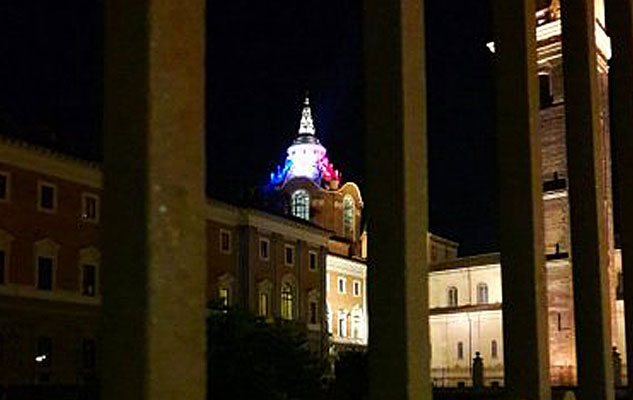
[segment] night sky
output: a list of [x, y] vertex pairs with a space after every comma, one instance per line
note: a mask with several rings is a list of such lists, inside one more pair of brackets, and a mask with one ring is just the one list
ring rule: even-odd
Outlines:
[[[330, 160], [343, 174], [344, 179], [355, 181], [364, 187], [361, 41], [360, 0], [287, 0], [280, 1], [227, 0], [208, 2], [207, 77], [207, 107], [208, 191], [213, 196], [237, 202], [254, 186], [263, 183], [275, 164], [283, 162], [286, 149], [297, 131], [302, 99], [306, 90], [310, 92], [319, 138], [328, 150]], [[487, 2], [453, 0], [449, 1], [427, 1], [427, 67], [429, 126], [430, 218], [432, 231], [460, 242], [462, 255], [496, 250], [497, 203], [496, 158], [492, 128], [491, 55], [485, 47], [489, 34]], [[101, 156], [101, 128], [103, 41], [102, 0], [23, 0], [15, 2], [0, 2], [0, 132], [56, 148], [83, 158], [99, 160]]]

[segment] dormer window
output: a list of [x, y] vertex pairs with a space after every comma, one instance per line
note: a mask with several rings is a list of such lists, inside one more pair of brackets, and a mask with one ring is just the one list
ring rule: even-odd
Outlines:
[[310, 220], [310, 197], [308, 192], [304, 189], [299, 189], [294, 192], [291, 197], [291, 207], [293, 216], [307, 220]]
[[344, 197], [343, 206], [343, 221], [345, 237], [352, 239], [354, 238], [355, 211], [355, 207], [353, 198], [349, 195]]

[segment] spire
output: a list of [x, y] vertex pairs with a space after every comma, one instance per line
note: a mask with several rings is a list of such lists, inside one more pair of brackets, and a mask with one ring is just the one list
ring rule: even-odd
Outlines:
[[315, 129], [311, 111], [308, 94], [306, 92], [306, 96], [304, 100], [304, 104], [301, 117], [299, 131], [299, 135], [315, 135], [316, 131]]

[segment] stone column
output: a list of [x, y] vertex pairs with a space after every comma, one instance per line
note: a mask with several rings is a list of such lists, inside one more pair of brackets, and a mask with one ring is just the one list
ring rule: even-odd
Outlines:
[[502, 274], [505, 384], [512, 399], [550, 399], [549, 378], [548, 332], [541, 169], [541, 140], [538, 127], [539, 92], [537, 74], [535, 24], [535, 0], [506, 1], [496, 0], [493, 2], [496, 81], [496, 110], [499, 157], [501, 270]]
[[625, 351], [629, 381], [629, 389], [633, 398], [631, 379], [633, 379], [633, 314], [633, 187], [631, 183], [633, 179], [633, 2], [629, 0], [605, 0], [607, 29], [608, 33], [611, 38], [612, 56], [609, 78], [610, 98], [610, 124], [618, 167], [616, 171], [615, 182], [619, 185], [620, 211], [620, 230], [624, 292], [625, 314], [625, 320], [626, 350]]
[[156, 0], [106, 0], [105, 8], [104, 193], [103, 344], [101, 354], [102, 367], [101, 382], [103, 399], [194, 399], [206, 399], [205, 268], [205, 234], [202, 210], [204, 202], [204, 58], [205, 15], [204, 0], [194, 0], [183, 2]]
[[562, 0], [562, 32], [567, 158], [568, 164], [573, 284], [579, 395], [580, 400], [600, 399], [612, 400], [614, 396], [611, 354], [611, 326], [608, 283], [608, 253], [607, 216], [603, 199], [606, 178], [601, 164], [605, 156], [605, 151], [600, 133], [597, 56], [595, 37], [594, 1]]
[[423, 5], [421, 0], [369, 0], [364, 3], [364, 32], [366, 124], [367, 198], [369, 221], [369, 243], [368, 262], [370, 390], [370, 399], [375, 400], [431, 399], [428, 288], [428, 271], [425, 244], [428, 221], [427, 212], [426, 141], [426, 104], [424, 50]]

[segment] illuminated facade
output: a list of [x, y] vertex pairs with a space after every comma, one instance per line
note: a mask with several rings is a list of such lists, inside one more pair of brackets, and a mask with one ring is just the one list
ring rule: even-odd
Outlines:
[[[572, 277], [570, 253], [569, 202], [567, 192], [567, 172], [561, 36], [560, 5], [558, 0], [541, 0], [537, 14], [537, 56], [540, 90], [539, 128], [542, 138], [542, 171], [549, 328], [551, 382], [555, 385], [571, 385], [576, 383], [576, 364]], [[471, 381], [472, 362], [475, 352], [479, 352], [484, 361], [486, 385], [503, 384], [503, 357], [501, 295], [501, 271], [497, 254], [464, 258], [432, 265], [430, 279], [431, 303], [432, 377], [437, 386], [455, 386], [461, 383], [468, 385]], [[604, 8], [601, 0], [596, 0], [596, 31], [598, 82], [602, 105], [602, 137], [606, 151], [601, 163], [607, 179], [602, 196], [604, 201], [608, 233], [610, 291], [612, 316], [612, 344], [620, 353], [624, 353], [624, 322], [622, 301], [617, 299], [619, 276], [621, 269], [620, 255], [614, 244], [613, 228], [608, 118], [608, 60], [610, 56], [610, 42], [604, 30]], [[624, 366], [621, 373], [627, 374]], [[579, 261], [575, 267], [583, 266]]]

